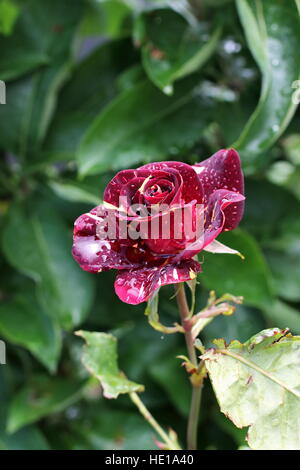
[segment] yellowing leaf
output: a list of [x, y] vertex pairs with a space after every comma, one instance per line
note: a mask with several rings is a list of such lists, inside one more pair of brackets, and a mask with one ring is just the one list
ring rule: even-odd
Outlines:
[[260, 450], [274, 450], [300, 449], [300, 336], [287, 335], [287, 330], [276, 329], [264, 330], [253, 337], [244, 344], [234, 341], [227, 345], [224, 340], [215, 340], [216, 349], [210, 349], [202, 357], [205, 363], [222, 412], [233, 421], [237, 427], [249, 427], [247, 438], [250, 448]]

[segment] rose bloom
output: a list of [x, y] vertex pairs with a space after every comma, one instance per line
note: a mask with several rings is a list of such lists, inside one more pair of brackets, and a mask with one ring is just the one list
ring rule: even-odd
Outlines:
[[115, 285], [115, 291], [121, 300], [130, 304], [138, 304], [147, 300], [160, 286], [192, 280], [201, 270], [201, 264], [194, 258], [200, 251], [227, 252], [226, 248], [214, 240], [221, 232], [234, 229], [239, 223], [242, 217], [244, 208], [244, 182], [239, 155], [234, 149], [219, 151], [209, 158], [193, 166], [176, 161], [151, 163], [138, 168], [120, 171], [108, 184], [104, 192], [103, 204], [82, 215], [74, 223], [73, 256], [83, 270], [95, 273], [112, 269], [118, 270]]

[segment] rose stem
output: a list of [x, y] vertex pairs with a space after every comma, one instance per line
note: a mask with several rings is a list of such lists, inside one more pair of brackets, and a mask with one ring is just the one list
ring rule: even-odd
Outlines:
[[[181, 317], [182, 325], [185, 331], [185, 338], [190, 361], [197, 367], [198, 366], [198, 362], [191, 330], [192, 328], [192, 324], [190, 320], [190, 313], [188, 303], [186, 297], [184, 283], [180, 283], [178, 287], [176, 285], [175, 288], [177, 293], [176, 297]], [[187, 440], [188, 450], [197, 450], [197, 435], [201, 398], [202, 385], [198, 386], [194, 384], [192, 386], [192, 397], [188, 422], [187, 435]]]
[[137, 407], [140, 412], [144, 418], [155, 430], [158, 434], [163, 440], [166, 445], [167, 445], [169, 450], [180, 450], [180, 447], [176, 445], [176, 443], [172, 441], [166, 433], [152, 415], [146, 407], [142, 401], [137, 393], [133, 392], [129, 394], [132, 401]]

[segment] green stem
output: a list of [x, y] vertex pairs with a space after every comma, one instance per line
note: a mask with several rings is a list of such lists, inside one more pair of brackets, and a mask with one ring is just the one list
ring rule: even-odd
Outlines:
[[186, 343], [190, 361], [195, 365], [197, 365], [197, 358], [196, 353], [193, 342], [194, 343], [191, 331], [193, 325], [193, 321], [191, 321], [190, 316], [190, 312], [185, 293], [184, 283], [180, 283], [177, 289], [177, 293], [176, 298], [179, 309], [182, 324], [184, 331]]
[[129, 394], [129, 395], [132, 401], [137, 407], [140, 412], [144, 418], [153, 428], [163, 440], [164, 442], [167, 446], [169, 450], [181, 450], [179, 446], [172, 440], [162, 428], [149, 411], [144, 404], [137, 393], [133, 392]]
[[[189, 358], [196, 368], [198, 367], [198, 363], [192, 332], [193, 323], [190, 317], [190, 312], [187, 301], [185, 291], [184, 283], [180, 283], [177, 292], [176, 298], [180, 313], [182, 323], [185, 333], [185, 337]], [[192, 397], [188, 422], [187, 433], [187, 440], [188, 450], [197, 450], [197, 435], [199, 418], [201, 399], [201, 392], [202, 386], [200, 385], [192, 384]]]
[[189, 416], [188, 428], [187, 432], [188, 450], [197, 450], [197, 443], [198, 429], [199, 419], [201, 400], [202, 390], [202, 386], [193, 386], [192, 391], [192, 397]]

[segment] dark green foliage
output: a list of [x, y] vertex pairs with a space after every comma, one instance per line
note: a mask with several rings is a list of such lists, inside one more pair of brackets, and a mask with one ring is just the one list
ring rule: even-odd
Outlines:
[[[146, 385], [142, 398], [164, 425], [172, 425], [183, 439], [190, 392], [187, 379], [176, 356], [185, 353], [182, 335], [165, 336], [151, 329], [143, 313], [143, 306], [134, 307], [121, 303], [114, 294], [112, 273], [94, 275], [81, 271], [71, 256], [72, 226], [75, 218], [101, 201], [103, 189], [115, 171], [156, 160], [181, 160], [190, 163], [201, 161], [220, 148], [233, 145], [240, 151], [246, 175], [246, 211], [240, 230], [220, 236], [220, 241], [241, 252], [246, 260], [231, 255], [203, 254], [203, 273], [198, 276], [197, 307], [204, 306], [209, 289], [244, 296], [244, 304], [230, 317], [220, 316], [208, 326], [202, 338], [207, 346], [215, 337], [244, 340], [267, 327], [290, 327], [294, 334], [300, 334], [300, 177], [300, 118], [293, 96], [296, 89], [291, 86], [300, 76], [300, 24], [296, 1], [262, 0], [222, 0], [182, 1], [179, 9], [169, 1], [83, 0], [0, 0], [0, 79], [6, 82], [6, 105], [0, 104], [0, 227], [1, 245], [0, 270], [0, 339], [6, 342], [7, 365], [0, 365], [0, 449], [155, 449], [152, 431], [137, 413], [126, 395], [111, 403], [103, 397], [98, 383], [89, 377], [81, 362], [82, 340], [72, 334], [77, 330], [112, 332], [119, 339], [119, 365], [132, 381]], [[244, 444], [244, 435], [220, 414], [208, 383], [205, 388], [202, 418], [201, 447], [217, 449], [235, 449]], [[163, 288], [160, 297], [160, 320], [166, 325], [178, 321], [172, 289]]]

